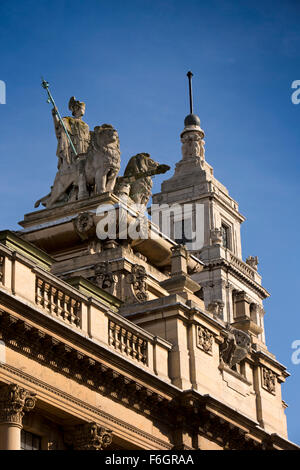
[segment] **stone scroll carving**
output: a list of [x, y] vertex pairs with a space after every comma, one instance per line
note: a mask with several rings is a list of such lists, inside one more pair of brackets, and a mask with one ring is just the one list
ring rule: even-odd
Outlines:
[[251, 344], [251, 339], [249, 335], [245, 332], [241, 330], [232, 327], [228, 325], [225, 331], [225, 336], [223, 344], [220, 345], [220, 356], [221, 360], [231, 368], [232, 368], [246, 358], [247, 354], [250, 352]]
[[148, 300], [147, 285], [146, 280], [147, 276], [146, 271], [144, 267], [140, 265], [134, 265], [132, 269], [132, 272], [130, 273], [128, 278], [130, 283], [132, 287], [133, 294], [135, 298], [138, 302], [143, 302], [147, 300]]
[[36, 399], [36, 395], [22, 388], [18, 384], [13, 383], [2, 386], [0, 390], [0, 423], [12, 423], [21, 425], [23, 416], [25, 412], [29, 412], [35, 407]]

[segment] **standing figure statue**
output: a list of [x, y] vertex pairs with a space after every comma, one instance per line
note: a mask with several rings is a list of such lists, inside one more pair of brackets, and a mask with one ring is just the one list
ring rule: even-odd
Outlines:
[[[69, 101], [69, 109], [72, 113], [72, 117], [65, 117], [62, 119], [75, 148], [77, 154], [85, 153], [89, 147], [90, 137], [89, 126], [82, 119], [85, 112], [85, 103], [78, 100], [77, 101], [73, 95]], [[69, 166], [75, 162], [75, 157], [76, 157], [68, 139], [65, 131], [58, 117], [56, 109], [53, 108], [52, 113], [56, 135], [58, 142], [57, 150], [58, 164], [58, 168], [65, 166]]]
[[69, 116], [61, 118], [55, 105], [52, 112], [56, 137], [58, 142], [57, 149], [58, 164], [57, 165], [58, 170], [50, 193], [36, 202], [34, 207], [38, 207], [40, 203], [48, 208], [53, 207], [56, 203], [76, 200], [78, 195], [77, 180], [78, 173], [77, 166], [78, 155], [86, 152], [90, 142], [90, 135], [89, 126], [82, 119], [85, 112], [85, 103], [77, 100], [72, 96], [69, 101], [69, 108], [73, 116]]

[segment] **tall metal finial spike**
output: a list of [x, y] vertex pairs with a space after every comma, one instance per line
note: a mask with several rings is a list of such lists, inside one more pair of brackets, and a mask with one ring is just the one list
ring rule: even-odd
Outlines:
[[193, 105], [192, 88], [192, 80], [193, 74], [190, 70], [189, 72], [188, 70], [187, 75], [189, 82], [189, 94], [190, 110], [190, 114], [193, 114]]

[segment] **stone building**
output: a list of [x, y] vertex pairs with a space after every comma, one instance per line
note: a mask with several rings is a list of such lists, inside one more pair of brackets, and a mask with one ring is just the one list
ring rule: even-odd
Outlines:
[[[182, 159], [177, 163], [174, 175], [162, 183], [161, 193], [153, 195], [153, 221], [142, 215], [151, 194], [152, 175], [167, 171], [169, 167], [157, 163], [146, 153], [131, 158], [122, 177], [117, 177], [120, 166], [120, 152], [117, 131], [110, 125], [97, 126], [92, 133], [82, 119], [85, 105], [73, 97], [70, 101], [71, 116], [63, 119], [74, 145], [71, 149], [54, 107], [53, 114], [58, 144], [58, 171], [50, 193], [36, 203], [46, 207], [25, 215], [19, 231], [0, 231], [0, 449], [166, 450], [177, 449], [299, 449], [288, 439], [285, 413], [286, 403], [282, 400], [281, 385], [290, 374], [265, 345], [263, 300], [270, 295], [261, 285], [256, 256], [242, 260], [240, 226], [244, 219], [225, 187], [214, 178], [212, 167], [205, 160], [204, 137], [199, 118], [193, 114], [187, 115], [182, 135]], [[197, 208], [201, 208], [202, 222], [200, 240], [185, 235], [197, 229]], [[111, 221], [116, 222], [115, 236], [103, 237]], [[187, 211], [166, 213], [173, 204], [189, 207]], [[167, 235], [163, 230], [165, 217], [170, 221], [171, 233]], [[132, 236], [135, 229], [145, 236]]]

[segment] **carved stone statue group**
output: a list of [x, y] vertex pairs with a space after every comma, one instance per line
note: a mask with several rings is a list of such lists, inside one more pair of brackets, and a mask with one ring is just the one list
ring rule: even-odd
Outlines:
[[94, 131], [90, 131], [89, 126], [82, 119], [85, 112], [85, 104], [71, 97], [69, 106], [72, 116], [65, 117], [60, 121], [54, 107], [52, 113], [57, 141], [58, 170], [50, 193], [36, 202], [35, 208], [41, 204], [48, 208], [64, 203], [83, 199], [107, 192], [115, 192], [118, 196], [127, 196], [132, 203], [146, 205], [151, 195], [152, 183], [152, 175], [164, 173], [171, 168], [167, 165], [161, 165], [150, 158], [148, 153], [140, 153], [130, 158], [123, 177], [117, 177], [120, 169], [120, 146], [118, 133], [111, 125], [105, 124], [95, 127]]

